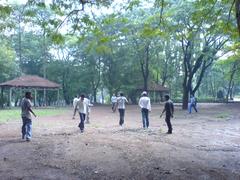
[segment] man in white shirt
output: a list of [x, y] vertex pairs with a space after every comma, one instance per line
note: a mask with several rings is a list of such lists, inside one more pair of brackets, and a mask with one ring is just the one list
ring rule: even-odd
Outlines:
[[89, 121], [90, 117], [89, 118], [90, 115], [90, 111], [92, 110], [89, 108], [93, 106], [93, 104], [91, 104], [90, 100], [88, 98], [84, 98], [85, 103], [86, 101], [87, 106], [87, 110], [86, 119], [86, 123], [88, 124], [91, 122]]
[[144, 91], [142, 92], [142, 96], [139, 101], [139, 105], [141, 109], [142, 114], [142, 118], [143, 126], [144, 129], [149, 127], [149, 113], [151, 110], [151, 104], [150, 99], [147, 95], [147, 93], [148, 92]]
[[116, 110], [117, 98], [114, 93], [111, 98], [112, 107], [112, 111], [115, 112]]
[[124, 123], [125, 109], [125, 103], [128, 103], [128, 99], [127, 101], [126, 97], [124, 97], [123, 93], [120, 93], [120, 97], [117, 98], [117, 104], [120, 116], [119, 126], [120, 125], [121, 127]]
[[72, 119], [75, 119], [75, 115], [77, 110], [76, 107], [77, 103], [79, 99], [78, 96], [75, 96], [73, 100], [73, 107], [74, 111]]
[[84, 129], [84, 123], [86, 116], [88, 108], [87, 109], [88, 104], [87, 106], [87, 101], [85, 100], [85, 96], [82, 94], [76, 105], [75, 110], [76, 111], [78, 110], [80, 118], [80, 122], [78, 127], [79, 127], [81, 132], [83, 133]]

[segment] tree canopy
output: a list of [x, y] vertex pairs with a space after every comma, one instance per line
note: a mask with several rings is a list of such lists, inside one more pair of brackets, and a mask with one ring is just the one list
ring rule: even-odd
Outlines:
[[[239, 1], [213, 0], [132, 0], [116, 1], [104, 0], [98, 1], [92, 0], [68, 1], [64, 0], [52, 1], [29, 0], [20, 4], [6, 2], [0, 4], [0, 30], [1, 34], [0, 65], [0, 83], [22, 74], [33, 74], [48, 78], [62, 85], [61, 98], [69, 105], [73, 97], [80, 92], [87, 94], [95, 103], [104, 98], [106, 103], [112, 94], [122, 91], [134, 102], [139, 95], [136, 91], [137, 87], [142, 86], [147, 91], [150, 83], [160, 84], [169, 88], [172, 98], [176, 101], [183, 103], [183, 109], [187, 108], [189, 95], [193, 94], [203, 101], [209, 100], [213, 101], [220, 100], [218, 96], [220, 91], [227, 101], [235, 96], [239, 96], [239, 74], [240, 70], [239, 55], [239, 17]], [[53, 100], [49, 99], [49, 103]]]

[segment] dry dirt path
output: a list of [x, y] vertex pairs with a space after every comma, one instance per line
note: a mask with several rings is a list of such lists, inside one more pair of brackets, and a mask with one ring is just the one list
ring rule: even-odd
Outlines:
[[37, 180], [48, 179], [72, 180], [83, 179], [162, 179], [166, 180], [179, 179], [195, 179], [204, 180], [213, 179], [220, 180], [224, 179], [235, 180], [240, 180], [240, 104], [234, 104], [225, 105], [217, 104], [200, 104], [199, 113], [188, 114], [177, 106], [175, 116], [172, 121], [173, 127], [173, 135], [164, 134], [167, 130], [164, 120], [159, 118], [160, 111], [162, 110], [162, 105], [155, 105], [150, 115], [150, 128], [146, 130], [141, 129], [141, 118], [139, 108], [131, 105], [127, 107], [125, 123], [125, 127], [121, 129], [118, 125], [118, 113], [112, 113], [109, 106], [98, 106], [92, 108], [90, 124], [86, 125], [85, 132], [81, 135], [77, 127], [78, 123], [78, 116], [75, 120], [71, 120], [72, 112], [70, 108], [66, 114], [60, 116], [44, 117], [39, 117], [33, 121], [33, 140], [29, 143], [21, 140], [20, 130], [21, 122], [16, 120], [0, 125], [0, 179], [22, 179], [26, 180], [31, 179]]

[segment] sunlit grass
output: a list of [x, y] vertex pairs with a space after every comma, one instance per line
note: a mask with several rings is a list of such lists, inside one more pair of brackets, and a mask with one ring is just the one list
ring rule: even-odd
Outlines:
[[[1, 110], [0, 111], [0, 123], [4, 123], [4, 122], [17, 120], [21, 119], [21, 109], [17, 109], [13, 108], [15, 109]], [[46, 108], [42, 109], [33, 109], [33, 110], [37, 116], [52, 116], [62, 114], [66, 112], [67, 110], [68, 109], [60, 108]]]

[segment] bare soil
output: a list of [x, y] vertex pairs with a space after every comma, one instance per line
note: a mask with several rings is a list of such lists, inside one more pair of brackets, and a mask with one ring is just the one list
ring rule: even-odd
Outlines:
[[127, 106], [126, 112], [125, 125], [123, 128], [118, 126], [118, 112], [112, 114], [110, 106], [97, 106], [92, 108], [90, 119], [90, 124], [86, 125], [85, 132], [81, 134], [78, 128], [79, 117], [72, 121], [72, 109], [69, 108], [66, 114], [48, 117], [38, 117], [33, 120], [33, 137], [31, 142], [21, 141], [21, 120], [15, 120], [0, 125], [0, 179], [21, 179], [28, 180], [32, 179], [36, 180], [49, 179], [71, 180], [86, 179], [159, 179], [170, 180], [174, 179], [185, 180], [189, 179], [206, 180], [210, 179], [219, 180], [240, 180], [240, 104], [200, 104], [198, 113], [189, 114], [185, 111], [180, 110], [180, 106], [176, 108], [175, 116], [172, 120], [173, 128], [173, 134], [169, 135], [166, 134], [167, 128], [163, 118], [158, 118], [163, 107], [162, 105], [154, 105], [150, 117], [150, 127], [147, 131], [142, 128], [140, 109], [136, 106], [131, 105]]

